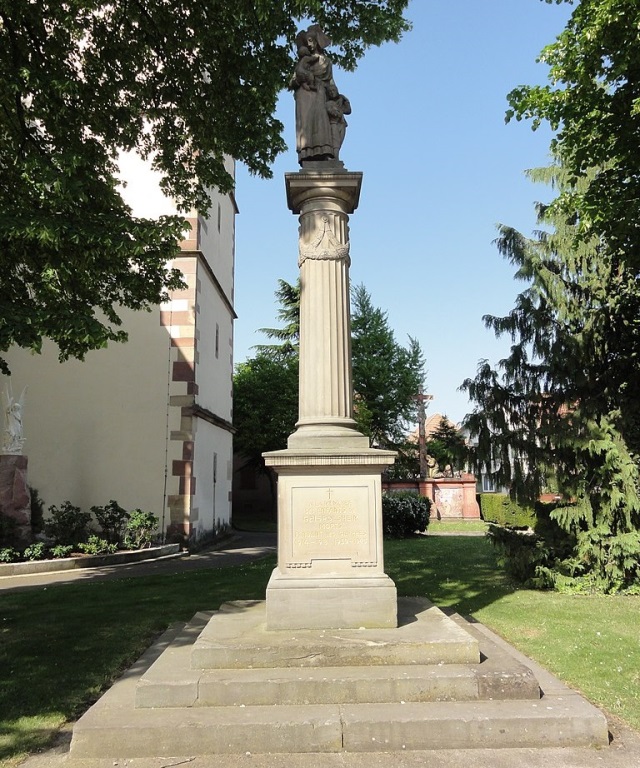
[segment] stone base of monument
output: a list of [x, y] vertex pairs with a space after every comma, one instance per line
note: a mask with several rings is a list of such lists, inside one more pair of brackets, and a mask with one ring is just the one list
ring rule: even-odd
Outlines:
[[31, 497], [27, 481], [28, 459], [26, 455], [2, 454], [0, 458], [0, 511], [6, 522], [5, 541], [9, 544], [16, 547], [24, 547], [32, 543], [33, 538], [31, 526]]
[[399, 626], [395, 629], [351, 630], [267, 630], [265, 602], [228, 603], [217, 612], [198, 615], [183, 628], [170, 631], [79, 720], [74, 729], [69, 765], [87, 765], [87, 760], [259, 753], [322, 753], [511, 747], [608, 746], [606, 718], [593, 706], [482, 627], [444, 614], [425, 599], [401, 598], [398, 605]]
[[[390, 628], [397, 626], [397, 593], [394, 583], [384, 572], [381, 497], [381, 475], [384, 468], [394, 461], [395, 453], [368, 448], [368, 439], [351, 429], [352, 440], [364, 442], [357, 450], [315, 449], [308, 447], [314, 440], [307, 435], [304, 448], [290, 449], [264, 454], [266, 464], [276, 470], [278, 477], [278, 566], [273, 573], [266, 592], [268, 629]], [[294, 444], [297, 432], [288, 441]]]

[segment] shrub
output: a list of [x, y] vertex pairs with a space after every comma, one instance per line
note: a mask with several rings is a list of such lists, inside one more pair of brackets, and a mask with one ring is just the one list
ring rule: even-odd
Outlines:
[[405, 538], [413, 535], [416, 531], [424, 532], [429, 524], [431, 501], [415, 492], [407, 491], [384, 493], [382, 497], [382, 513], [383, 535], [387, 538]]
[[79, 546], [80, 551], [86, 554], [94, 555], [107, 554], [113, 554], [117, 549], [117, 545], [95, 535], [91, 535], [86, 543], [80, 543]]
[[514, 501], [507, 494], [491, 493], [484, 493], [479, 495], [482, 518], [487, 522], [517, 528], [525, 528], [534, 527], [536, 520], [535, 508], [521, 505]]
[[73, 546], [69, 545], [54, 545], [50, 550], [50, 556], [55, 559], [59, 559], [68, 557], [73, 551]]
[[44, 542], [39, 542], [30, 545], [24, 550], [23, 555], [24, 559], [30, 561], [40, 560], [45, 559], [46, 555], [46, 550]]
[[0, 513], [0, 544], [9, 544], [14, 542], [16, 531], [16, 520]]
[[73, 505], [68, 501], [64, 501], [60, 507], [49, 506], [50, 519], [45, 524], [45, 531], [58, 544], [75, 545], [86, 540], [88, 536], [88, 527], [91, 520], [91, 514], [83, 511], [78, 507]]
[[0, 548], [0, 563], [9, 563], [14, 562], [19, 559], [20, 555], [18, 551], [11, 547], [6, 547], [4, 548]]
[[135, 509], [131, 513], [126, 527], [124, 543], [127, 548], [132, 549], [138, 549], [148, 547], [151, 545], [153, 535], [159, 522], [158, 518], [150, 512], [146, 512], [139, 509]]
[[117, 544], [122, 543], [125, 530], [129, 516], [128, 512], [112, 499], [108, 504], [102, 507], [92, 506], [91, 511], [94, 515], [101, 529], [102, 534], [110, 543]]
[[29, 485], [30, 499], [31, 523], [31, 529], [33, 533], [41, 533], [44, 528], [44, 501], [40, 496], [38, 490], [30, 486]]

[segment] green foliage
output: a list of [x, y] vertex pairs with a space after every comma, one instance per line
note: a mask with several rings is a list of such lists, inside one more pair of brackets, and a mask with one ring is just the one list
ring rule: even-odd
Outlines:
[[260, 353], [255, 357], [238, 365], [234, 377], [234, 425], [237, 430], [234, 440], [234, 449], [239, 453], [258, 464], [264, 451], [276, 450], [285, 447], [288, 435], [294, 430], [298, 411], [298, 357], [286, 354], [281, 357], [270, 354]]
[[480, 497], [480, 507], [483, 520], [487, 522], [514, 528], [532, 528], [536, 521], [536, 515], [533, 506], [525, 506], [518, 503], [505, 494], [493, 493], [482, 493]]
[[79, 550], [84, 553], [91, 555], [112, 554], [117, 551], [117, 545], [95, 535], [90, 535], [86, 543], [79, 543]]
[[[408, 440], [406, 434], [408, 423], [415, 419], [417, 408], [416, 396], [424, 381], [424, 362], [419, 343], [411, 339], [407, 349], [396, 343], [384, 312], [373, 307], [370, 297], [362, 285], [353, 292], [352, 331], [352, 344], [355, 417], [359, 430], [371, 436], [375, 444], [400, 451], [397, 466], [391, 473], [394, 477], [415, 476], [417, 472], [417, 446]], [[281, 305], [277, 317], [286, 324], [280, 329], [261, 329], [271, 338], [279, 340], [280, 344], [260, 345], [255, 357], [237, 366], [234, 378], [234, 425], [237, 429], [234, 441], [235, 451], [245, 457], [256, 469], [265, 471], [262, 452], [284, 448], [289, 435], [294, 431], [298, 415], [298, 351], [300, 308], [300, 284], [292, 285], [280, 279], [276, 296]]]
[[[516, 276], [530, 284], [516, 299], [516, 306], [506, 318], [487, 316], [484, 321], [499, 335], [508, 334], [513, 342], [510, 355], [494, 370], [486, 361], [480, 364], [476, 378], [462, 384], [477, 405], [465, 424], [476, 441], [475, 464], [493, 473], [500, 484], [510, 486], [513, 496], [533, 502], [548, 483], [549, 468], [553, 468], [557, 490], [563, 498], [576, 500], [577, 504], [559, 506], [552, 516], [575, 551], [552, 557], [554, 570], [563, 578], [583, 580], [584, 584], [606, 592], [631, 589], [638, 581], [638, 571], [628, 565], [640, 525], [640, 402], [635, 394], [640, 343], [640, 299], [635, 272], [603, 239], [594, 236], [587, 242], [579, 231], [579, 208], [570, 218], [553, 207], [539, 206], [539, 220], [543, 228], [530, 240], [509, 227], [501, 227], [498, 247], [518, 268]], [[582, 195], [590, 179], [575, 180], [561, 165], [535, 172], [532, 177], [553, 183], [557, 190]], [[617, 537], [624, 537], [624, 554], [615, 543]]]
[[44, 542], [37, 542], [26, 547], [23, 553], [23, 558], [29, 561], [42, 560], [46, 558], [46, 548]]
[[38, 490], [29, 485], [30, 499], [31, 521], [31, 529], [34, 534], [42, 532], [44, 528], [44, 501], [40, 496]]
[[542, 51], [540, 60], [549, 67], [549, 84], [545, 86], [519, 86], [508, 96], [511, 106], [507, 118], [530, 119], [534, 129], [545, 120], [556, 133], [551, 148], [574, 179], [584, 179], [591, 173], [587, 186], [579, 191], [569, 188], [561, 189], [552, 206], [557, 213], [571, 216], [578, 210], [578, 236], [586, 241], [595, 236], [607, 242], [612, 251], [637, 268], [640, 263], [637, 223], [640, 219], [640, 58], [638, 31], [640, 24], [640, 7], [636, 0], [581, 0], [575, 7], [567, 26], [554, 42]]
[[382, 516], [383, 534], [385, 538], [406, 538], [412, 536], [417, 532], [424, 532], [429, 524], [431, 501], [417, 493], [409, 491], [387, 492], [382, 494]]
[[104, 507], [92, 506], [91, 511], [95, 517], [101, 529], [102, 533], [108, 542], [115, 544], [121, 543], [124, 536], [124, 532], [129, 516], [128, 512], [123, 508], [114, 500], [110, 500]]
[[0, 12], [0, 168], [2, 179], [0, 186], [0, 352], [15, 344], [39, 351], [45, 336], [59, 344], [61, 359], [82, 355], [111, 341], [126, 340], [115, 306], [143, 309], [161, 301], [167, 290], [180, 286], [179, 273], [165, 268], [185, 228], [180, 217], [164, 217], [156, 221], [136, 218], [122, 200], [117, 179], [119, 151], [137, 151], [161, 174], [163, 191], [184, 211], [209, 206], [208, 188], [230, 192], [234, 182], [225, 167], [225, 156], [244, 162], [251, 172], [268, 178], [272, 161], [285, 149], [281, 123], [274, 116], [278, 95], [285, 88], [295, 63], [292, 47], [299, 19], [315, 19], [334, 40], [333, 59], [352, 69], [367, 47], [398, 39], [409, 26], [402, 16], [408, 0], [330, 0], [288, 0], [278, 4], [265, 0], [213, 4], [190, 0], [179, 3], [74, 2], [16, 0]]
[[49, 552], [50, 556], [54, 559], [61, 559], [66, 558], [70, 556], [73, 550], [73, 545], [56, 545], [51, 548]]
[[77, 506], [72, 505], [70, 501], [64, 501], [59, 508], [54, 505], [49, 507], [50, 518], [45, 523], [45, 531], [57, 544], [68, 545], [75, 545], [86, 540], [88, 536], [88, 529], [91, 519], [91, 514], [83, 511]]
[[255, 350], [268, 356], [274, 356], [278, 359], [291, 356], [297, 356], [299, 352], [300, 318], [300, 279], [293, 285], [280, 278], [275, 292], [275, 296], [280, 305], [277, 311], [277, 319], [285, 325], [281, 328], [261, 328], [260, 332], [264, 333], [268, 338], [278, 340], [281, 344], [273, 345], [256, 345]]
[[11, 563], [17, 561], [20, 557], [20, 553], [12, 547], [5, 547], [0, 549], [0, 563]]
[[3, 514], [0, 511], [0, 544], [5, 543], [12, 543], [14, 540], [16, 529], [16, 523], [15, 519]]
[[362, 284], [354, 288], [352, 294], [352, 344], [354, 400], [355, 419], [361, 432], [370, 436], [373, 446], [401, 450], [406, 446], [408, 424], [416, 422], [418, 406], [416, 396], [423, 388], [425, 374], [423, 353], [418, 342], [409, 336], [409, 346], [404, 347], [397, 342], [389, 325], [387, 315], [381, 309], [374, 307], [370, 296]]
[[130, 514], [125, 531], [124, 543], [127, 548], [132, 549], [139, 549], [151, 546], [154, 534], [159, 522], [159, 518], [150, 512], [143, 511], [139, 509], [135, 509]]
[[463, 469], [466, 464], [468, 451], [465, 439], [459, 428], [450, 422], [445, 415], [441, 419], [437, 427], [426, 442], [426, 448], [427, 454], [435, 459], [439, 467], [443, 470], [448, 464], [454, 471]]

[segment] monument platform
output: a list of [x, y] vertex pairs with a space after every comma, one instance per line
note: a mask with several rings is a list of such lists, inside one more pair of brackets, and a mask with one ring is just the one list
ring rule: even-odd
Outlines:
[[601, 712], [547, 673], [528, 664], [506, 644], [461, 617], [449, 617], [424, 599], [404, 598], [399, 601], [399, 627], [394, 630], [308, 630], [289, 632], [266, 630], [264, 602], [229, 603], [217, 612], [197, 615], [188, 625], [168, 633], [76, 723], [71, 746], [71, 760], [253, 753], [321, 753], [512, 747], [607, 746], [608, 726]]

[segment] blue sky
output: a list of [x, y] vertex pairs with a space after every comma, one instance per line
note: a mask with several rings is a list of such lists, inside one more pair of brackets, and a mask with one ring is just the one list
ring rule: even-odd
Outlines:
[[[535, 227], [534, 201], [549, 198], [549, 191], [526, 180], [524, 170], [546, 164], [551, 134], [544, 126], [534, 133], [528, 123], [504, 123], [507, 93], [518, 84], [547, 83], [547, 68], [535, 61], [543, 47], [561, 32], [572, 9], [569, 4], [551, 5], [541, 0], [412, 0], [407, 14], [414, 27], [400, 42], [368, 51], [355, 73], [333, 72], [340, 91], [349, 97], [353, 109], [341, 155], [347, 169], [364, 173], [360, 206], [351, 217], [351, 282], [365, 285], [375, 305], [385, 310], [397, 340], [404, 345], [409, 334], [419, 340], [426, 358], [427, 390], [434, 398], [429, 409], [459, 421], [471, 408], [464, 393], [457, 391], [464, 378], [474, 376], [479, 359], [498, 360], [508, 352], [509, 340], [497, 340], [481, 321], [484, 314], [506, 315], [523, 285], [513, 281], [513, 267], [501, 258], [494, 244], [497, 223], [510, 224], [528, 235]], [[279, 277], [293, 283], [297, 277], [297, 218], [287, 210], [283, 173], [299, 169], [292, 149], [275, 162], [273, 180], [257, 180], [238, 165], [236, 197], [240, 211], [236, 224], [235, 363], [253, 355], [252, 346], [266, 340], [256, 329], [277, 325], [274, 292]], [[283, 93], [277, 114], [285, 125], [285, 140], [295, 150], [293, 96]]]

